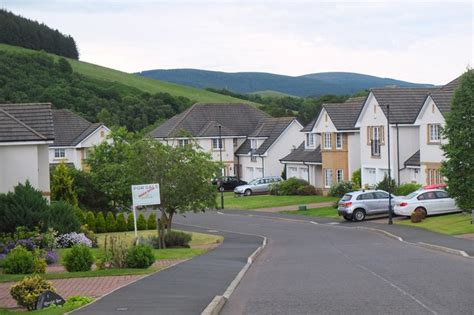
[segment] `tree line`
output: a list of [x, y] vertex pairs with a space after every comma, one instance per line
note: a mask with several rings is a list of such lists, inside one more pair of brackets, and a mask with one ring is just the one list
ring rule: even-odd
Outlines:
[[36, 50], [44, 50], [44, 51], [69, 58], [78, 59], [79, 55], [75, 41], [71, 36], [63, 34], [57, 30], [51, 28], [44, 24], [16, 15], [11, 12], [1, 9], [0, 10], [0, 43], [24, 47], [25, 48]]

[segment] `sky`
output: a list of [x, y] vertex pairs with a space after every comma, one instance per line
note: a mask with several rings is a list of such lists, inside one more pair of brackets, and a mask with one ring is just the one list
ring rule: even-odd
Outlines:
[[230, 72], [267, 72], [295, 76], [311, 73], [336, 71], [355, 72], [421, 83], [444, 84], [458, 76], [473, 64], [474, 7], [472, 1], [364, 1], [265, 1], [261, 0], [229, 1], [192, 1], [170, 0], [166, 1], [100, 0], [0, 0], [0, 7], [48, 25], [74, 37], [78, 46], [81, 60], [128, 72], [136, 72], [153, 69], [194, 68]]

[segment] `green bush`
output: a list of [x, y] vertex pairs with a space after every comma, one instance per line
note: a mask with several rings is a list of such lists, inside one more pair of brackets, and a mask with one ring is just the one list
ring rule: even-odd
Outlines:
[[125, 218], [123, 213], [119, 213], [117, 216], [116, 225], [116, 231], [120, 232], [124, 232], [127, 231], [127, 223], [125, 220]]
[[310, 186], [307, 181], [300, 179], [292, 177], [285, 181], [280, 182], [276, 184], [271, 185], [270, 190], [270, 194], [275, 195], [296, 195], [309, 193], [316, 194], [316, 190], [311, 188], [304, 188]]
[[331, 186], [328, 192], [328, 195], [334, 197], [338, 197], [340, 198], [345, 194], [349, 192], [357, 190], [356, 186], [353, 182], [349, 181], [341, 181], [343, 182], [336, 183]]
[[72, 232], [79, 232], [81, 224], [76, 214], [75, 207], [63, 201], [55, 201], [57, 202], [52, 202], [49, 208], [49, 214], [48, 223], [49, 227], [59, 232], [59, 234], [64, 234]]
[[421, 188], [422, 185], [415, 183], [408, 183], [398, 186], [395, 190], [395, 195], [400, 196], [405, 196]]
[[137, 229], [140, 230], [146, 230], [147, 228], [147, 223], [142, 213], [140, 213], [137, 220]]
[[134, 231], [134, 216], [132, 212], [128, 214], [127, 221], [127, 225], [128, 231]]
[[151, 213], [148, 218], [147, 221], [147, 229], [149, 230], [153, 230], [157, 228], [156, 219], [156, 215], [153, 213]]
[[376, 185], [375, 189], [382, 190], [394, 194], [395, 188], [397, 187], [396, 183], [394, 179], [389, 180], [389, 177], [386, 175], [385, 174], [383, 180]]
[[35, 258], [33, 253], [29, 251], [25, 248], [21, 246], [16, 246], [11, 252], [7, 254], [2, 264], [5, 274], [30, 274], [34, 272], [35, 268]]
[[106, 231], [109, 232], [116, 232], [117, 228], [117, 224], [114, 216], [112, 212], [108, 212], [107, 214], [106, 221]]
[[358, 189], [362, 186], [361, 181], [361, 170], [360, 168], [358, 169], [352, 173], [351, 180], [352, 183], [357, 186]]
[[87, 224], [86, 223], [86, 212], [82, 211], [78, 206], [75, 206], [74, 208], [76, 216], [80, 224], [81, 225]]
[[99, 212], [96, 217], [96, 232], [98, 233], [102, 233], [106, 232], [106, 224], [103, 212]]
[[142, 244], [136, 245], [138, 246], [133, 246], [128, 250], [127, 255], [127, 260], [126, 258], [128, 268], [147, 268], [151, 266], [155, 262], [155, 258], [154, 256], [152, 247], [148, 245]]
[[41, 273], [41, 274], [46, 272], [46, 268], [47, 264], [46, 259], [42, 257], [41, 256], [39, 252], [37, 252], [36, 254], [35, 252], [34, 262], [33, 273]]
[[189, 243], [192, 239], [192, 235], [184, 232], [178, 231], [170, 231], [165, 234], [165, 239], [164, 237], [166, 247], [183, 247], [190, 248]]
[[43, 197], [41, 192], [33, 188], [28, 181], [24, 184], [19, 184], [14, 187], [14, 192], [10, 192], [6, 194], [0, 194], [0, 233], [14, 233], [17, 226], [22, 226], [30, 230], [38, 228], [42, 231], [47, 230], [47, 226], [49, 209], [46, 199]]
[[98, 232], [96, 230], [96, 220], [93, 212], [92, 211], [88, 211], [86, 217], [86, 223], [89, 229], [94, 232]]
[[88, 246], [82, 245], [74, 245], [70, 251], [66, 252], [63, 263], [67, 271], [71, 272], [86, 271], [90, 271], [94, 260], [90, 250]]
[[47, 290], [55, 292], [55, 290], [51, 282], [45, 280], [37, 275], [32, 276], [27, 276], [21, 281], [14, 285], [10, 289], [10, 293], [12, 297], [16, 300], [18, 305], [25, 307], [29, 310], [33, 310], [36, 309], [36, 303], [40, 295]]

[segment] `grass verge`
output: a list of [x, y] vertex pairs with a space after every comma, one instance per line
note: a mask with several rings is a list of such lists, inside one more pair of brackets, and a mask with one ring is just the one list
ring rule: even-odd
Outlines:
[[[338, 198], [323, 196], [286, 196], [264, 195], [243, 196], [241, 197], [235, 196], [233, 192], [224, 193], [224, 205], [226, 209], [240, 209], [249, 210], [253, 209], [277, 207], [295, 205], [316, 203], [325, 202], [332, 202], [337, 200]], [[220, 195], [218, 195], [218, 205], [220, 205]]]
[[304, 210], [286, 211], [281, 211], [280, 213], [286, 214], [299, 215], [312, 216], [319, 217], [338, 218], [337, 210], [333, 207], [323, 207], [321, 208], [317, 208]]
[[471, 224], [472, 215], [466, 213], [458, 213], [454, 214], [442, 215], [428, 217], [419, 223], [412, 223], [409, 218], [405, 219], [395, 220], [394, 223], [402, 225], [416, 227], [426, 229], [435, 232], [443, 234], [452, 235], [458, 235], [463, 234], [474, 233], [474, 224]]

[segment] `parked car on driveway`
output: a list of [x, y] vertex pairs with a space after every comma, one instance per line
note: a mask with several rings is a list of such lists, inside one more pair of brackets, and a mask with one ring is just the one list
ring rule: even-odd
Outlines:
[[268, 193], [271, 184], [277, 183], [283, 181], [282, 177], [276, 176], [270, 176], [266, 177], [258, 178], [252, 180], [248, 184], [239, 186], [234, 189], [235, 194], [248, 196], [254, 194], [261, 194]]
[[234, 190], [237, 186], [239, 186], [247, 184], [247, 182], [242, 180], [241, 180], [235, 176], [223, 176], [221, 177], [217, 177], [213, 179], [212, 184], [217, 186], [218, 191], [222, 187], [223, 187], [225, 191], [230, 191]]
[[410, 216], [415, 211], [420, 211], [424, 216], [429, 215], [447, 213], [458, 212], [462, 211], [456, 206], [454, 199], [449, 197], [448, 193], [444, 190], [440, 189], [431, 189], [427, 190], [418, 190], [404, 197], [397, 198], [394, 209], [395, 214], [403, 216]]
[[[382, 190], [363, 190], [348, 193], [344, 195], [338, 203], [338, 214], [348, 221], [354, 220], [355, 221], [360, 221], [364, 220], [366, 216], [384, 214], [388, 214], [389, 198], [389, 193]], [[396, 196], [392, 195], [392, 202], [394, 206]]]

